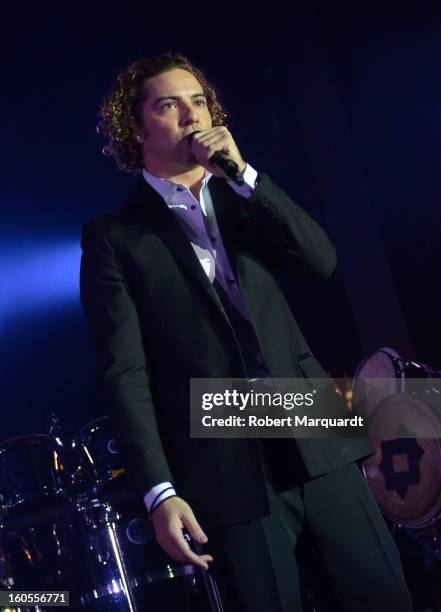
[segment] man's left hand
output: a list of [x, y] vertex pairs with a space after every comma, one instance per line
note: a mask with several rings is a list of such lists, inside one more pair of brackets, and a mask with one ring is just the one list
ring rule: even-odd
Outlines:
[[228, 129], [224, 126], [217, 126], [204, 131], [199, 131], [194, 134], [190, 143], [190, 147], [196, 161], [214, 175], [220, 177], [228, 179], [227, 175], [217, 166], [210, 164], [209, 160], [214, 153], [218, 151], [223, 153], [237, 164], [240, 172], [245, 170], [246, 165], [232, 136]]

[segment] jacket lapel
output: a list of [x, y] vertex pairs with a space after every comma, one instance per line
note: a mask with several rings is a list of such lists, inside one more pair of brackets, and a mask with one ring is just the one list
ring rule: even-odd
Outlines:
[[185, 267], [192, 277], [203, 289], [225, 318], [226, 314], [219, 298], [203, 269], [189, 241], [172, 211], [168, 207], [162, 198], [143, 178], [134, 195], [128, 204], [141, 223], [141, 232], [152, 232], [160, 238], [178, 261]]

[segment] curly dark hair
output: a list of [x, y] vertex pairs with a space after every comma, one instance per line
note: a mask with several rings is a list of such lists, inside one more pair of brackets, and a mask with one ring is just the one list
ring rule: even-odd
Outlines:
[[119, 169], [137, 174], [141, 172], [144, 165], [142, 150], [142, 145], [137, 139], [142, 123], [140, 112], [141, 104], [145, 99], [145, 92], [144, 83], [148, 79], [176, 68], [180, 68], [188, 71], [198, 80], [202, 87], [207, 100], [207, 106], [212, 118], [212, 127], [226, 125], [228, 114], [221, 104], [219, 93], [213, 85], [208, 82], [202, 71], [194, 66], [183, 54], [169, 52], [155, 57], [142, 59], [133, 63], [123, 72], [118, 77], [116, 85], [105, 99], [100, 109], [99, 116], [98, 130], [105, 138], [107, 142], [103, 148], [103, 154], [114, 158]]

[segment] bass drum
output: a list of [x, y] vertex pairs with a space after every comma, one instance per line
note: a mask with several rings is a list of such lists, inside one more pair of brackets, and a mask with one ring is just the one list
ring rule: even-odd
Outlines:
[[[364, 475], [382, 511], [391, 522], [411, 528], [422, 529], [437, 522], [441, 514], [441, 471], [440, 418], [429, 396], [406, 391], [406, 378], [424, 378], [429, 379], [441, 377], [441, 371], [423, 364], [403, 360], [397, 352], [390, 348], [382, 348], [372, 354], [358, 366], [353, 386], [353, 410], [355, 414], [369, 418], [369, 430], [377, 432], [391, 432], [391, 423], [406, 423], [401, 438], [390, 434], [380, 437], [369, 437], [376, 453], [363, 462]], [[413, 432], [424, 432], [424, 437], [411, 437]], [[376, 379], [382, 382], [378, 385], [367, 383]]]
[[114, 610], [132, 612], [159, 612], [163, 610], [177, 610], [184, 612], [205, 612], [210, 609], [207, 593], [199, 571], [191, 564], [180, 564], [167, 555], [156, 543], [152, 526], [142, 500], [136, 500], [132, 494], [122, 460], [107, 417], [102, 417], [83, 426], [73, 440], [72, 449], [74, 461], [73, 480], [78, 493], [77, 502], [78, 536], [73, 553], [72, 570], [75, 574], [75, 581], [80, 583], [80, 609], [95, 611], [100, 610], [107, 611]]

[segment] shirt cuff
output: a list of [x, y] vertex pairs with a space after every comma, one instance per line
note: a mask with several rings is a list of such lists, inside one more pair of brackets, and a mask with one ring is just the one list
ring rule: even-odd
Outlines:
[[254, 191], [256, 182], [257, 175], [257, 171], [253, 168], [247, 163], [247, 164], [243, 173], [244, 185], [240, 186], [231, 180], [227, 180], [227, 181], [237, 194], [248, 199]]
[[165, 501], [168, 497], [175, 496], [176, 492], [174, 488], [170, 482], [163, 482], [151, 488], [148, 493], [144, 497], [144, 503], [150, 515], [153, 510], [159, 503]]

